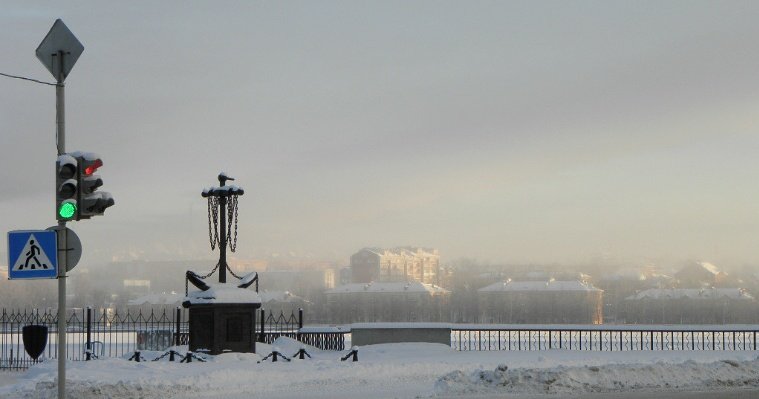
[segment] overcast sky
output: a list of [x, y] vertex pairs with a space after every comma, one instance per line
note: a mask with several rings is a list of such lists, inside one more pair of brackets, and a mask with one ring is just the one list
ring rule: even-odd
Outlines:
[[[247, 192], [240, 200], [239, 258], [263, 257], [276, 253], [348, 261], [348, 256], [363, 246], [418, 245], [439, 248], [444, 261], [464, 256], [495, 261], [528, 262], [580, 262], [601, 257], [662, 264], [700, 258], [717, 264], [759, 264], [759, 136], [756, 122], [759, 117], [759, 2], [604, 1], [509, 2], [435, 1], [253, 2], [88, 1], [54, 2], [5, 1], [0, 9], [0, 72], [53, 80], [33, 53], [57, 17], [62, 19], [86, 48], [66, 82], [67, 149], [98, 152], [106, 163], [99, 173], [118, 203], [102, 217], [70, 224], [85, 244], [84, 263], [116, 259], [189, 259], [214, 257], [208, 245], [206, 203], [199, 193], [224, 170]], [[40, 229], [54, 224], [55, 88], [0, 76], [0, 230]]]

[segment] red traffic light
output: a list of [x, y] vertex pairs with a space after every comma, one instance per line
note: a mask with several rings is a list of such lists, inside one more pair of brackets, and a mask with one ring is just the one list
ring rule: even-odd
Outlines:
[[85, 176], [89, 176], [95, 173], [99, 167], [103, 166], [103, 164], [102, 160], [98, 158], [98, 159], [93, 160], [91, 164], [89, 164], [85, 167], [83, 172]]

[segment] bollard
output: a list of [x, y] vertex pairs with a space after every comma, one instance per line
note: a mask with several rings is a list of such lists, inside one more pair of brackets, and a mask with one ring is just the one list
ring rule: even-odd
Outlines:
[[273, 347], [272, 356], [272, 362], [277, 362], [278, 360], [279, 348], [277, 347]]
[[301, 347], [298, 353], [299, 355], [299, 359], [304, 359], [305, 357], [305, 348], [303, 347]]
[[135, 351], [133, 355], [133, 356], [128, 359], [130, 361], [134, 360], [136, 362], [140, 362], [141, 355], [140, 351]]
[[292, 356], [293, 358], [297, 356], [298, 356], [299, 359], [305, 359], [305, 356], [308, 356], [309, 360], [311, 358], [310, 354], [307, 352], [305, 346], [302, 345], [298, 351], [297, 353]]
[[350, 352], [343, 357], [342, 356], [341, 361], [344, 361], [351, 357], [353, 362], [357, 362], [358, 360], [358, 346], [353, 346]]

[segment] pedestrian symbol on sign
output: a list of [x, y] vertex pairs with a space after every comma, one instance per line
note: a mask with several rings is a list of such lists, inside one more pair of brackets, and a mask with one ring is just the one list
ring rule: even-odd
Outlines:
[[[41, 251], [33, 239], [30, 239], [29, 244], [29, 251], [25, 253], [26, 259], [24, 266], [19, 266], [18, 270], [31, 267], [31, 269], [35, 269], [38, 267], [45, 269], [49, 269], [47, 263], [41, 263], [37, 256], [39, 254], [41, 254]], [[35, 260], [33, 264], [29, 264], [31, 260]]]

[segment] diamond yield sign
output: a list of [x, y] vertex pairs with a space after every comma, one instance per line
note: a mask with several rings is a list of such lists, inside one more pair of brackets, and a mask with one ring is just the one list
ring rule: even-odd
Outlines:
[[35, 51], [37, 57], [50, 72], [56, 80], [63, 82], [84, 50], [83, 46], [61, 19], [57, 19], [46, 36]]
[[13, 231], [8, 233], [9, 279], [26, 279], [49, 278], [56, 278], [58, 273], [57, 254], [57, 236], [55, 231], [36, 230], [34, 231]]

